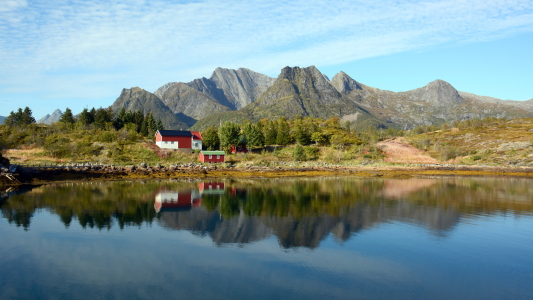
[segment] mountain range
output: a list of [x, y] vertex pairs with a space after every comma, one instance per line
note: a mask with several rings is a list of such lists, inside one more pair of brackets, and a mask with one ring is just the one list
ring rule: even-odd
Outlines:
[[526, 101], [504, 100], [457, 91], [451, 84], [441, 80], [436, 80], [420, 88], [403, 92], [394, 92], [371, 87], [358, 82], [342, 71], [335, 75], [331, 80], [314, 66], [304, 68], [296, 67], [284, 67], [278, 77], [274, 78], [243, 68], [237, 70], [220, 68], [215, 69], [210, 78], [205, 77], [188, 82], [168, 82], [152, 93], [137, 87], [123, 90], [111, 107], [115, 112], [124, 107], [128, 110], [142, 110], [146, 113], [151, 111], [155, 117], [161, 119], [166, 129], [188, 129], [201, 130], [228, 120], [241, 122], [247, 119], [255, 121], [265, 118], [285, 117], [289, 119], [298, 116], [328, 119], [326, 118], [337, 117], [354, 125], [368, 125], [386, 128], [390, 127], [408, 129], [421, 125], [438, 125], [444, 122], [474, 118], [495, 117], [499, 118], [526, 117], [533, 117], [533, 99]]

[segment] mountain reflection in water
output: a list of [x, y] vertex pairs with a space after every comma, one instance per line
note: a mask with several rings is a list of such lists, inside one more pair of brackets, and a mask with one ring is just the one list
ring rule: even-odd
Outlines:
[[530, 179], [512, 178], [455, 178], [396, 179], [368, 179], [346, 178], [236, 180], [203, 182], [188, 182], [174, 181], [77, 183], [48, 185], [25, 190], [4, 192], [0, 201], [1, 215], [11, 223], [29, 230], [32, 217], [37, 210], [45, 209], [58, 216], [67, 229], [75, 221], [83, 227], [107, 229], [117, 225], [121, 228], [156, 223], [170, 230], [186, 230], [200, 236], [208, 236], [218, 245], [237, 243], [246, 244], [275, 236], [283, 248], [301, 247], [316, 248], [330, 233], [340, 242], [346, 241], [362, 230], [393, 222], [408, 222], [428, 229], [437, 236], [446, 236], [460, 220], [493, 214], [531, 214], [533, 210], [533, 186]]

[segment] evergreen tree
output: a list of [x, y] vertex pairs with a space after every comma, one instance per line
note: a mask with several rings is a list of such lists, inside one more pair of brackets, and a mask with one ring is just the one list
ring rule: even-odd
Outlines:
[[103, 108], [99, 108], [95, 113], [94, 122], [95, 126], [100, 129], [106, 129], [106, 126], [108, 122], [112, 122], [112, 116], [110, 113], [110, 111]]
[[164, 130], [164, 126], [161, 120], [162, 119], [158, 119], [158, 121], [156, 123], [156, 131], [159, 130]]
[[116, 130], [121, 130], [119, 129], [123, 128], [126, 123], [125, 121], [126, 117], [126, 111], [124, 107], [122, 107], [119, 112], [113, 120], [113, 125]]
[[276, 144], [277, 129], [276, 122], [267, 120], [265, 123], [265, 126], [263, 126], [264, 143], [267, 145], [271, 145]]
[[133, 115], [133, 123], [137, 125], [137, 132], [140, 133], [142, 129], [142, 125], [144, 122], [144, 115], [142, 111], [141, 110], [137, 110]]
[[277, 119], [277, 126], [276, 143], [279, 145], [285, 145], [289, 144], [290, 140], [290, 131], [289, 126], [285, 118], [284, 117]]
[[21, 117], [20, 124], [28, 125], [36, 122], [36, 121], [32, 115], [32, 112], [30, 108], [29, 107], [25, 107]]
[[77, 121], [84, 125], [88, 125], [92, 124], [94, 120], [87, 108], [84, 108], [80, 115]]
[[96, 113], [96, 109], [93, 107], [89, 112], [89, 116], [90, 124], [93, 124], [95, 121]]
[[155, 135], [157, 124], [151, 112], [149, 112], [146, 117], [145, 119], [146, 119], [148, 134], [145, 136], [149, 137]]
[[146, 118], [143, 118], [143, 121], [141, 125], [140, 134], [143, 136], [147, 137], [149, 133], [148, 123]]
[[220, 141], [217, 129], [213, 126], [211, 126], [201, 133], [203, 146], [207, 148], [208, 150], [212, 150], [219, 149], [220, 143]]
[[10, 126], [14, 126], [18, 124], [19, 114], [18, 116], [15, 112], [11, 111], [8, 117], [4, 120], [4, 124]]
[[71, 124], [75, 123], [74, 117], [71, 110], [67, 107], [65, 110], [65, 111], [59, 120], [59, 122], [61, 122], [67, 124]]

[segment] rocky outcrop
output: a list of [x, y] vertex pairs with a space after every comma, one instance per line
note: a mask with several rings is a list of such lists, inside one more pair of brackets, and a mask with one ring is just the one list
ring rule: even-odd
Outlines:
[[231, 108], [238, 110], [257, 100], [277, 79], [243, 68], [237, 70], [221, 68], [217, 68], [213, 73], [210, 80], [214, 82], [218, 88], [222, 89], [226, 100], [232, 105]]
[[463, 102], [463, 98], [459, 95], [458, 91], [450, 84], [442, 80], [435, 80], [424, 87], [407, 92], [405, 92], [408, 96], [411, 101], [421, 101], [429, 104], [436, 107], [448, 107], [454, 106]]
[[249, 111], [249, 115], [254, 115], [257, 119], [277, 117], [281, 116], [289, 118], [293, 118], [297, 116], [307, 116], [326, 119], [333, 117], [341, 117], [347, 115], [376, 119], [360, 108], [358, 104], [344, 97], [332, 84], [327, 77], [320, 72], [315, 66], [305, 68], [293, 67], [286, 67], [282, 70], [275, 83], [255, 102], [244, 109]]
[[358, 82], [354, 80], [344, 72], [342, 71], [338, 73], [332, 78], [331, 83], [336, 89], [340, 94], [346, 95], [355, 90], [361, 90], [364, 88]]
[[45, 124], [49, 125], [60, 120], [60, 119], [63, 114], [61, 110], [57, 109], [50, 115], [48, 114], [42, 118], [37, 121], [36, 123], [41, 124]]
[[176, 83], [166, 89], [166, 90], [160, 97], [164, 104], [175, 114], [182, 114], [195, 120], [201, 119], [214, 113], [231, 110], [229, 108], [223, 105], [222, 105], [205, 94], [183, 83]]

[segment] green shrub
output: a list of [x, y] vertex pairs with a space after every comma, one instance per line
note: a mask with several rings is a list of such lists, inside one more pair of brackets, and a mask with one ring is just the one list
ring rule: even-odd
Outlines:
[[480, 155], [473, 155], [472, 158], [473, 161], [477, 161], [482, 159], [482, 156]]
[[293, 152], [293, 159], [296, 161], [304, 161], [306, 160], [306, 156], [305, 151], [303, 146], [299, 144], [298, 144], [294, 147]]
[[448, 146], [446, 146], [441, 150], [440, 155], [441, 160], [446, 161], [451, 159], [455, 159], [458, 155], [459, 157], [459, 152], [456, 148]]
[[318, 159], [319, 155], [319, 148], [315, 146], [306, 146], [308, 147], [304, 147], [304, 149], [305, 155], [308, 160], [314, 160]]

